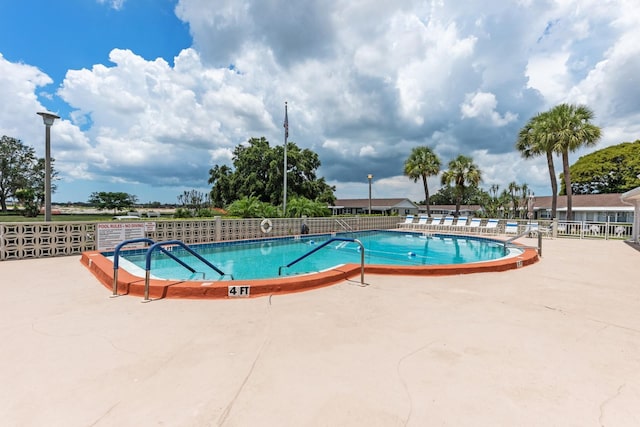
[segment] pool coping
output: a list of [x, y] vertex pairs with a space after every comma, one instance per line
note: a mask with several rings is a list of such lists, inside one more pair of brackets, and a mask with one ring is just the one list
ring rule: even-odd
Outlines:
[[[333, 285], [360, 275], [362, 267], [358, 264], [346, 264], [321, 272], [280, 278], [225, 281], [203, 281], [169, 280], [149, 278], [149, 299], [179, 298], [188, 299], [234, 299], [300, 292]], [[425, 266], [399, 266], [372, 264], [364, 266], [365, 282], [366, 286], [366, 274], [421, 276], [427, 277], [504, 271], [521, 268], [539, 261], [538, 251], [534, 248], [511, 241], [512, 246], [522, 250], [521, 254], [494, 260], [463, 264], [452, 264]], [[99, 251], [83, 252], [80, 260], [106, 289], [113, 290], [113, 280], [114, 274], [113, 263]], [[118, 270], [117, 295], [145, 296], [145, 278], [134, 275], [121, 268]], [[501, 242], [500, 237], [493, 237], [489, 240]]]

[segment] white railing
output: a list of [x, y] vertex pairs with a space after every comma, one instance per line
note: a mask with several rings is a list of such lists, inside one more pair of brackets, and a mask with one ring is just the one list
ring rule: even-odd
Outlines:
[[629, 239], [632, 235], [632, 223], [626, 223], [600, 222], [596, 221], [558, 221], [555, 230], [557, 237], [591, 238], [598, 239]]

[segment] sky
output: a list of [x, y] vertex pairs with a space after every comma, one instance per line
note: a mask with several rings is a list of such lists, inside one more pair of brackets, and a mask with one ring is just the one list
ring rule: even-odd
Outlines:
[[[464, 2], [437, 0], [309, 0], [294, 2], [287, 0], [25, 0], [0, 2], [0, 134], [19, 139], [44, 158], [45, 127], [36, 112], [51, 111], [62, 117], [51, 127], [51, 150], [60, 179], [52, 199], [58, 203], [86, 201], [94, 191], [122, 191], [135, 195], [140, 202], [177, 203], [177, 196], [190, 189], [208, 192], [209, 169], [216, 165], [232, 165], [232, 149], [253, 137], [266, 137], [272, 146], [284, 144], [284, 103], [288, 103], [289, 141], [318, 153], [322, 165], [317, 172], [336, 188], [337, 198], [368, 198], [368, 174], [372, 174], [372, 197], [424, 199], [423, 187], [403, 175], [403, 164], [414, 147], [429, 146], [446, 165], [461, 153], [472, 158], [482, 172], [482, 189], [526, 183], [537, 196], [551, 195], [546, 159], [523, 159], [515, 147], [518, 131], [536, 114], [561, 103], [584, 104], [595, 112], [593, 123], [602, 128], [602, 137], [596, 146], [572, 152], [570, 162], [597, 149], [640, 138], [640, 4], [635, 0], [468, 0]], [[428, 182], [432, 195], [440, 188], [440, 177], [432, 177]]]

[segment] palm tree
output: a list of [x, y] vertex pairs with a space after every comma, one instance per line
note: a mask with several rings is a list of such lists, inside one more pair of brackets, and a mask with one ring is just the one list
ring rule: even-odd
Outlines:
[[525, 218], [528, 217], [529, 209], [530, 208], [529, 203], [529, 199], [531, 195], [532, 197], [532, 192], [529, 188], [528, 184], [524, 183], [520, 186], [521, 194], [520, 204], [523, 208], [521, 218]]
[[512, 218], [517, 218], [517, 214], [519, 207], [519, 202], [517, 194], [521, 189], [521, 188], [514, 180], [508, 184], [508, 190], [511, 202], [512, 210]]
[[567, 220], [573, 220], [572, 203], [572, 194], [569, 159], [569, 152], [574, 151], [583, 146], [594, 146], [600, 138], [601, 134], [601, 128], [589, 122], [594, 118], [594, 114], [588, 107], [581, 105], [560, 104], [549, 111], [549, 129], [550, 135], [553, 142], [553, 148], [554, 152], [561, 154], [562, 158], [564, 181], [567, 198]]
[[473, 162], [471, 158], [460, 154], [457, 158], [449, 162], [447, 170], [443, 172], [441, 179], [442, 185], [454, 185], [454, 190], [456, 197], [456, 210], [455, 215], [459, 216], [460, 205], [466, 189], [469, 186], [477, 186], [481, 181], [481, 172], [477, 166]]
[[542, 155], [546, 156], [547, 163], [551, 185], [552, 195], [551, 217], [556, 219], [558, 187], [557, 180], [553, 158], [554, 147], [549, 128], [549, 112], [538, 114], [529, 120], [525, 126], [520, 130], [516, 144], [516, 147], [524, 158], [527, 159]]
[[405, 162], [404, 167], [404, 174], [410, 178], [415, 182], [420, 178], [422, 179], [425, 195], [425, 200], [427, 211], [427, 215], [430, 216], [430, 205], [429, 198], [430, 198], [427, 180], [429, 176], [433, 176], [438, 174], [440, 170], [441, 162], [435, 153], [428, 147], [424, 146], [413, 148], [411, 153]]

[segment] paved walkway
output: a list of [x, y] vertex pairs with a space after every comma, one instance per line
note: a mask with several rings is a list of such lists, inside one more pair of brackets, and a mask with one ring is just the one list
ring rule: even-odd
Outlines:
[[0, 339], [0, 413], [6, 426], [399, 426], [640, 426], [640, 252], [621, 241], [545, 240], [542, 261], [530, 267], [507, 272], [431, 278], [368, 276], [366, 288], [350, 282], [303, 293], [237, 301], [159, 300], [144, 305], [138, 297], [113, 298], [78, 261], [78, 257], [0, 262]]

